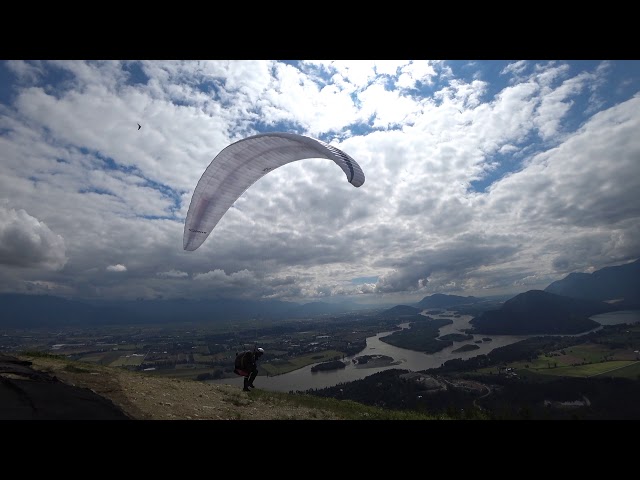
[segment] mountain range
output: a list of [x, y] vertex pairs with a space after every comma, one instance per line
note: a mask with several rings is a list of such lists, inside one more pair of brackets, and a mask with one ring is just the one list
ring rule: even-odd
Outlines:
[[[129, 301], [116, 303], [100, 302], [85, 302], [46, 295], [0, 294], [0, 327], [29, 328], [48, 326], [75, 326], [159, 323], [180, 321], [185, 322], [231, 321], [253, 319], [275, 320], [290, 318], [305, 318], [326, 314], [335, 314], [376, 309], [352, 303], [335, 304], [322, 302], [302, 304], [274, 300], [262, 301], [224, 299], [208, 300], [167, 299]], [[552, 283], [543, 291], [531, 291], [519, 294], [505, 302], [488, 297], [461, 296], [436, 293], [410, 305], [398, 305], [395, 314], [409, 314], [428, 309], [442, 309], [454, 307], [461, 313], [474, 314], [474, 327], [487, 333], [499, 327], [519, 331], [535, 317], [541, 328], [556, 328], [560, 318], [568, 319], [561, 329], [569, 330], [589, 327], [584, 321], [588, 316], [607, 311], [640, 308], [640, 259], [631, 263], [613, 267], [607, 267], [592, 273], [572, 273], [563, 279]], [[539, 328], [530, 326], [531, 334]]]
[[311, 317], [324, 314], [335, 314], [368, 308], [352, 304], [333, 304], [318, 302], [300, 304], [275, 300], [259, 301], [229, 299], [199, 300], [176, 299], [168, 300], [142, 300], [118, 302], [96, 302], [92, 303], [47, 295], [11, 294], [0, 294], [0, 327], [27, 328], [62, 325], [75, 326], [139, 324], [174, 322], [188, 322], [199, 323], [213, 321], [233, 321], [253, 319], [270, 320]]
[[604, 268], [590, 273], [571, 273], [563, 279], [550, 284], [544, 291], [574, 298], [581, 299], [604, 301], [615, 305], [620, 309], [640, 309], [640, 259], [630, 263], [618, 266]]
[[480, 298], [471, 296], [462, 296], [441, 294], [437, 293], [423, 298], [423, 299], [415, 304], [415, 306], [424, 309], [434, 308], [434, 309], [450, 307], [465, 304], [472, 304], [484, 300]]

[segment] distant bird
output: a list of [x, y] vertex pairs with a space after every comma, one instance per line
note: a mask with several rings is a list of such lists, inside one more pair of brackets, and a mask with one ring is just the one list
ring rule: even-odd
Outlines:
[[138, 122], [138, 130], [140, 130], [141, 126]]

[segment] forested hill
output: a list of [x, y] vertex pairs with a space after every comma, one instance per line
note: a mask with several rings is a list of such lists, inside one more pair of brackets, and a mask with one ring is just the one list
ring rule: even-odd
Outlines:
[[603, 268], [592, 273], [572, 273], [563, 279], [550, 284], [544, 291], [574, 298], [605, 301], [615, 304], [619, 308], [635, 309], [640, 307], [640, 259], [624, 265]]
[[576, 299], [555, 294], [540, 290], [532, 290], [518, 295], [504, 303], [500, 309], [484, 312], [470, 321], [475, 333], [516, 335], [529, 334], [575, 334], [588, 331], [600, 325], [596, 322], [588, 318], [594, 315], [616, 310], [615, 307], [604, 302]]
[[424, 297], [421, 301], [415, 304], [415, 306], [422, 309], [431, 308], [443, 308], [455, 306], [463, 304], [468, 304], [477, 303], [483, 299], [471, 296], [464, 296], [441, 294], [437, 293], [432, 295]]
[[381, 316], [388, 317], [402, 316], [411, 315], [416, 315], [420, 313], [422, 309], [406, 305], [398, 305], [380, 313]]

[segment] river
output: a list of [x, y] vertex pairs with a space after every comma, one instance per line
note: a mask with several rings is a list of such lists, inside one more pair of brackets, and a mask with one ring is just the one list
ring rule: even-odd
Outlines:
[[[490, 335], [474, 334], [473, 339], [453, 343], [453, 345], [433, 354], [428, 354], [396, 347], [383, 342], [381, 338], [394, 332], [390, 331], [380, 333], [366, 339], [366, 347], [354, 356], [345, 357], [343, 361], [348, 365], [343, 369], [325, 371], [311, 372], [312, 364], [285, 374], [271, 377], [259, 375], [255, 381], [256, 387], [274, 391], [302, 391], [314, 388], [324, 388], [360, 379], [381, 371], [393, 368], [418, 371], [439, 367], [447, 360], [456, 359], [466, 359], [488, 353], [494, 349], [531, 337], [531, 335]], [[590, 317], [602, 325], [610, 325], [622, 323], [640, 323], [640, 310], [620, 311]], [[470, 321], [472, 316], [453, 317], [451, 312], [446, 312], [440, 315], [429, 315], [433, 318], [449, 318], [454, 322], [439, 329], [440, 336], [452, 333], [461, 333], [466, 329], [471, 328]], [[394, 359], [393, 364], [380, 367], [353, 364], [352, 358], [363, 355], [385, 355]], [[210, 380], [209, 383], [217, 383], [237, 385], [242, 389], [243, 377]], [[480, 349], [464, 352], [452, 352], [466, 344], [476, 344]], [[408, 323], [401, 323], [400, 328], [408, 328]], [[591, 331], [598, 331], [601, 326]], [[590, 332], [585, 332], [578, 335], [583, 335]], [[490, 337], [490, 341], [483, 340]]]

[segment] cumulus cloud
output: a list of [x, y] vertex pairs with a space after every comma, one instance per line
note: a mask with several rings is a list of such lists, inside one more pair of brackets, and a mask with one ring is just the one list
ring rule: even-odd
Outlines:
[[110, 272], [123, 272], [127, 271], [127, 267], [125, 265], [119, 264], [115, 264], [117, 265], [111, 265], [106, 267], [106, 270]]
[[[363, 302], [397, 299], [415, 299], [429, 293], [486, 294], [542, 288], [572, 271], [586, 271], [639, 258], [640, 124], [640, 63], [613, 61], [340, 61], [10, 61], [0, 63], [12, 95], [0, 97], [0, 291], [32, 289], [96, 298], [203, 298], [225, 296], [303, 301], [352, 297]], [[182, 250], [184, 221], [194, 188], [210, 161], [230, 143], [263, 131], [291, 131], [317, 137], [346, 151], [364, 168], [366, 183], [355, 190], [333, 162], [307, 158], [274, 170], [250, 187], [224, 216], [206, 242], [194, 253]]]
[[0, 206], [0, 264], [20, 268], [37, 267], [49, 270], [61, 270], [67, 261], [65, 254], [65, 243], [63, 237], [53, 232], [45, 223], [30, 215], [22, 209], [7, 208]]

